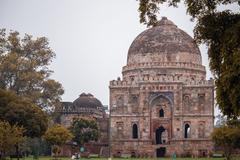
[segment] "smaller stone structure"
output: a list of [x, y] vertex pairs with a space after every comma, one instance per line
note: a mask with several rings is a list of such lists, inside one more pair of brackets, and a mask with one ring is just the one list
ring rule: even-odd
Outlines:
[[[62, 104], [60, 108], [57, 108], [57, 112], [59, 116], [56, 121], [66, 127], [70, 127], [74, 118], [80, 118], [95, 119], [98, 124], [100, 131], [100, 137], [98, 141], [96, 142], [92, 142], [85, 144], [85, 147], [89, 153], [98, 154], [104, 157], [108, 156], [108, 130], [109, 120], [108, 116], [105, 112], [104, 108], [101, 102], [97, 99], [91, 94], [82, 93], [75, 101], [71, 102], [64, 102], [60, 103]], [[74, 148], [72, 143], [69, 144], [63, 147], [62, 151], [62, 155], [66, 156], [70, 156], [76, 152], [80, 151], [72, 148]]]

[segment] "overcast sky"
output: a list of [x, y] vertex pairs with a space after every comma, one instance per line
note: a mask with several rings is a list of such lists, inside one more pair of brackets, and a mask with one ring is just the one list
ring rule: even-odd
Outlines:
[[[128, 48], [137, 35], [146, 29], [146, 26], [140, 24], [137, 11], [138, 3], [136, 0], [0, 0], [0, 28], [5, 28], [8, 30], [18, 30], [21, 34], [28, 33], [35, 37], [44, 36], [48, 38], [50, 42], [50, 46], [57, 56], [50, 67], [55, 73], [51, 76], [62, 84], [66, 93], [61, 97], [65, 101], [74, 101], [82, 92], [91, 93], [106, 105], [109, 105], [109, 81], [121, 76], [122, 67], [126, 65]], [[186, 15], [185, 5], [181, 4], [178, 9], [174, 8], [162, 7], [160, 15], [165, 16], [190, 35], [193, 36], [194, 22], [190, 22], [190, 16]], [[207, 71], [207, 80], [211, 76], [208, 65], [208, 60], [206, 51], [206, 47], [202, 46], [200, 48], [202, 55], [203, 63], [206, 67]]]

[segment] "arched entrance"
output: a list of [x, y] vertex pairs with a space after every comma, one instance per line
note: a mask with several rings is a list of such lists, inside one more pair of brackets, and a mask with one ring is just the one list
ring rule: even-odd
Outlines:
[[156, 136], [156, 144], [162, 144], [162, 134], [165, 130], [165, 128], [161, 126], [156, 130], [155, 134]]
[[156, 150], [156, 157], [165, 157], [166, 152], [166, 148], [165, 147], [161, 147], [157, 149]]

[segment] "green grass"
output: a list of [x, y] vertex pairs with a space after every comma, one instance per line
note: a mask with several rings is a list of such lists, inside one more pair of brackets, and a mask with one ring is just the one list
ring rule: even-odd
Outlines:
[[[224, 160], [224, 158], [177, 158], [177, 160], [197, 160], [195, 159], [204, 160]], [[142, 159], [143, 160], [143, 158], [138, 158], [140, 159], [134, 158], [113, 158], [113, 160], [138, 160]], [[84, 158], [79, 159], [82, 160], [107, 160], [107, 158], [88, 158], [90, 159]], [[156, 159], [152, 158], [146, 158], [144, 159], [155, 160], [172, 160], [172, 158], [154, 158]], [[39, 157], [39, 159], [37, 160], [54, 160], [54, 158], [52, 157]], [[63, 160], [71, 160], [71, 158], [70, 157], [66, 157], [64, 158], [62, 157], [58, 159]], [[29, 158], [23, 158], [20, 160], [35, 160], [31, 157], [27, 157]], [[15, 158], [11, 160], [16, 160]], [[240, 160], [240, 158], [238, 159]]]
[[[178, 160], [225, 160], [225, 158], [175, 158]], [[149, 158], [149, 160], [172, 160], [172, 158], [151, 158], [153, 159]], [[237, 158], [231, 159], [234, 160], [240, 160], [240, 157], [235, 157]], [[121, 160], [120, 159], [117, 159], [117, 160]], [[121, 159], [122, 160], [123, 160], [125, 159]], [[130, 157], [129, 159], [131, 159]], [[135, 160], [137, 160], [136, 158]]]

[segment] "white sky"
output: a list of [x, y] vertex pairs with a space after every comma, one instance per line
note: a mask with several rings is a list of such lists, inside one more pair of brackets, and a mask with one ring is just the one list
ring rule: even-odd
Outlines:
[[[21, 34], [28, 33], [35, 37], [44, 36], [49, 38], [51, 47], [57, 56], [50, 68], [55, 72], [51, 77], [61, 82], [66, 92], [62, 97], [63, 101], [74, 101], [82, 92], [91, 93], [100, 100], [104, 104], [108, 105], [109, 101], [109, 81], [121, 76], [122, 67], [126, 65], [128, 48], [136, 36], [147, 28], [139, 23], [139, 16], [137, 11], [138, 3], [136, 0], [0, 0], [0, 28], [5, 28], [8, 30], [18, 30]], [[194, 23], [190, 21], [190, 16], [186, 16], [186, 9], [182, 3], [178, 8], [169, 8], [164, 6], [160, 12], [162, 16], [166, 16], [175, 23], [178, 27], [182, 29], [192, 36], [193, 34]], [[207, 80], [211, 75], [208, 66], [208, 61], [206, 48], [202, 46], [200, 48], [202, 55], [203, 63], [206, 67], [207, 71]]]

